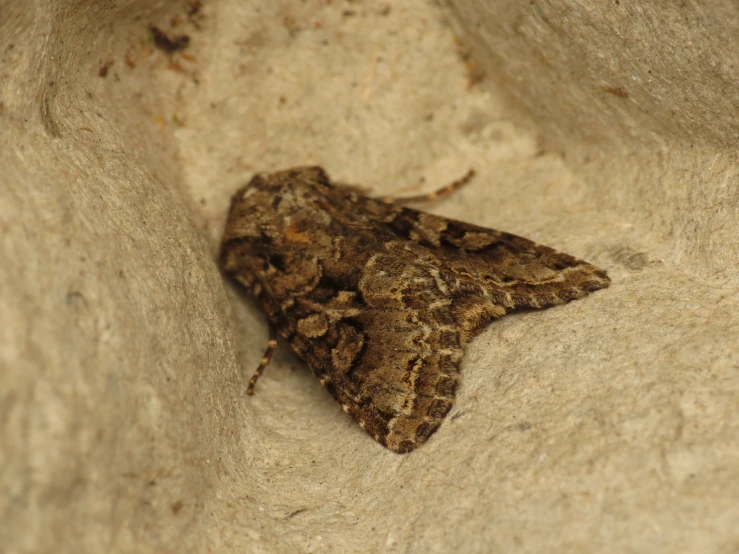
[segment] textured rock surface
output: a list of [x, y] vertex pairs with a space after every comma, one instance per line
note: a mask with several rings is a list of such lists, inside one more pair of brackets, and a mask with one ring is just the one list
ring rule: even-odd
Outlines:
[[[6, 552], [194, 551], [235, 552], [427, 551], [731, 552], [739, 548], [739, 353], [736, 131], [739, 102], [739, 10], [733, 2], [609, 4], [588, 9], [578, 2], [455, 1], [441, 8], [422, 0], [399, 3], [324, 3], [208, 2], [189, 20], [187, 3], [137, 0], [85, 3], [43, 0], [31, 4], [0, 0], [0, 515], [0, 549]], [[279, 350], [253, 398], [243, 398], [240, 371], [250, 374], [262, 355], [268, 330], [256, 305], [225, 284], [214, 262], [230, 196], [253, 172], [319, 163], [338, 179], [363, 184], [380, 193], [415, 193], [448, 182], [474, 166], [480, 176], [466, 188], [430, 208], [447, 216], [514, 232], [578, 256], [610, 271], [612, 288], [566, 306], [509, 316], [489, 328], [469, 346], [455, 409], [429, 443], [409, 456], [394, 455], [367, 437], [286, 349]], [[170, 56], [153, 47], [149, 25], [192, 37], [188, 49]], [[473, 54], [462, 60], [455, 33]]]

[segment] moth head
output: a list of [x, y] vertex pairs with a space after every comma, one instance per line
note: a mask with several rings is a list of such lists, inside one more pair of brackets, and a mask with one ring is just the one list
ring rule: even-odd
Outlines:
[[319, 167], [302, 167], [279, 172], [257, 174], [233, 196], [224, 236], [224, 241], [233, 239], [246, 240], [265, 240], [265, 235], [270, 238], [309, 242], [301, 231], [306, 227], [320, 228], [330, 224], [330, 216], [326, 213], [332, 200], [326, 198], [333, 188], [324, 170]]
[[330, 230], [331, 216], [325, 194], [332, 188], [324, 171], [317, 167], [306, 167], [268, 174], [258, 174], [233, 196], [222, 244], [220, 262], [223, 269], [251, 288], [257, 281], [265, 288], [279, 286], [286, 292], [297, 290], [311, 283], [320, 269], [319, 261], [330, 254], [332, 242]]

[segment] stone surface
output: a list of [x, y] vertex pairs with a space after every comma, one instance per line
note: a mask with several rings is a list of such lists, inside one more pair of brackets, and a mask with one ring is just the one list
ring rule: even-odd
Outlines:
[[[588, 8], [577, 2], [453, 1], [443, 7], [425, 1], [300, 3], [209, 2], [189, 21], [187, 3], [144, 0], [0, 2], [0, 503], [0, 549], [6, 552], [296, 552], [542, 552], [732, 552], [739, 548], [739, 353], [736, 130], [739, 99], [737, 8], [733, 2], [605, 4]], [[476, 181], [430, 208], [436, 213], [521, 234], [607, 268], [613, 286], [567, 306], [508, 316], [479, 335], [468, 349], [455, 408], [429, 443], [409, 456], [394, 455], [366, 436], [287, 350], [280, 348], [253, 398], [244, 398], [242, 372], [250, 375], [264, 351], [268, 328], [256, 305], [223, 281], [214, 261], [231, 194], [255, 172], [318, 163], [339, 180], [362, 183], [380, 194], [429, 191], [475, 168]], [[154, 49], [148, 25], [192, 37], [184, 55]], [[473, 53], [465, 62], [460, 44]]]

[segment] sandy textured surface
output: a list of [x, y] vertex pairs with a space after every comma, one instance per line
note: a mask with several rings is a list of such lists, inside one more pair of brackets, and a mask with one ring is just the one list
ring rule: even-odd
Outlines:
[[[739, 259], [738, 220], [739, 8], [731, 1], [582, 4], [574, 1], [456, 0], [443, 5], [420, 0], [399, 2], [206, 0], [200, 12], [190, 16], [184, 2], [0, 0], [0, 551], [21, 552], [739, 552]], [[406, 457], [382, 449], [343, 412], [302, 364], [282, 347], [251, 398], [243, 397], [243, 376], [257, 367], [268, 331], [260, 310], [221, 278], [214, 261], [230, 195], [254, 173], [315, 162], [335, 177], [384, 193], [429, 191], [474, 167], [479, 175], [468, 187], [430, 207], [434, 212], [530, 237], [608, 269], [612, 287], [564, 307], [509, 316], [491, 326], [469, 346], [456, 406], [430, 443]], [[192, 38], [186, 51], [167, 55], [151, 43], [149, 24]]]

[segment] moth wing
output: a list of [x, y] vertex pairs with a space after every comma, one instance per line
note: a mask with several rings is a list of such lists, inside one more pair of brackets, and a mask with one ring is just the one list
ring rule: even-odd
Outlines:
[[[392, 218], [375, 218], [375, 224], [386, 229], [400, 240], [409, 240], [420, 248], [414, 248], [412, 254], [437, 265], [452, 274], [444, 277], [459, 288], [474, 291], [509, 310], [520, 308], [543, 308], [568, 302], [609, 286], [610, 280], [604, 271], [580, 259], [513, 234], [482, 227], [392, 204], [386, 204], [388, 212], [393, 214]], [[367, 217], [373, 217], [377, 209], [367, 209]], [[381, 202], [377, 200], [363, 199], [366, 204]]]
[[352, 309], [350, 317], [335, 317], [319, 345], [297, 338], [292, 345], [317, 374], [326, 389], [365, 430], [379, 442], [397, 453], [409, 452], [425, 442], [436, 431], [453, 405], [464, 345], [494, 319], [515, 308], [542, 308], [576, 299], [610, 284], [606, 273], [593, 265], [522, 237], [445, 218], [357, 195], [353, 196], [365, 233], [378, 242], [361, 273], [354, 301], [362, 303]]
[[[381, 444], [398, 453], [408, 452], [426, 441], [437, 429], [453, 405], [463, 351], [463, 338], [455, 316], [450, 298], [437, 286], [437, 268], [421, 262], [411, 262], [392, 253], [378, 253], [369, 258], [355, 293], [345, 294], [343, 307], [336, 302], [327, 304], [322, 312], [308, 317], [321, 322], [316, 327], [322, 336], [314, 338], [306, 323], [298, 322], [298, 332], [291, 339], [292, 347], [317, 375], [325, 388], [361, 426]], [[487, 321], [505, 311], [491, 306]]]

